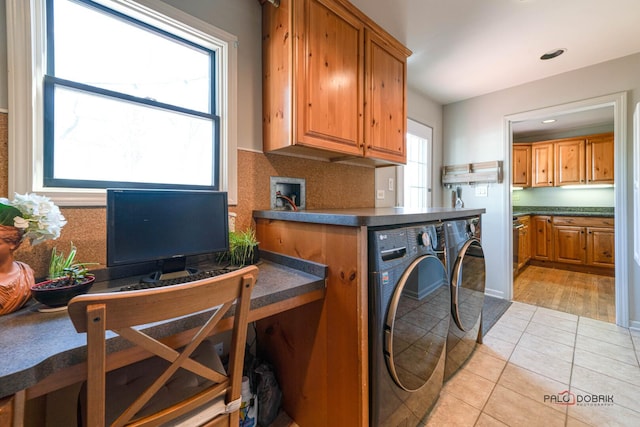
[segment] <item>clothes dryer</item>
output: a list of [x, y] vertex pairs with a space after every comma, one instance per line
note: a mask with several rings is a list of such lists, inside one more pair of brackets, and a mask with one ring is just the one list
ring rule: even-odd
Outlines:
[[450, 280], [451, 300], [451, 319], [446, 348], [445, 381], [449, 379], [468, 359], [474, 351], [476, 344], [482, 340], [482, 311], [483, 307], [486, 275], [486, 269], [484, 253], [480, 240], [480, 216], [444, 222], [445, 240], [445, 262]]
[[441, 224], [435, 225], [420, 225], [395, 229], [373, 230], [369, 231], [369, 263], [370, 267], [369, 296], [370, 409], [370, 426], [415, 426], [424, 420], [438, 397], [443, 383], [445, 361], [446, 339], [449, 327], [450, 309], [450, 293], [446, 269], [436, 253], [444, 251], [444, 238]]

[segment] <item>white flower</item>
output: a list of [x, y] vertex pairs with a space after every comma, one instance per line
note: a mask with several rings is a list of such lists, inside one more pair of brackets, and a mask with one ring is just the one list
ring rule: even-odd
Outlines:
[[14, 227], [19, 228], [24, 230], [28, 228], [29, 224], [29, 221], [21, 217], [17, 216], [14, 219]]
[[47, 197], [34, 194], [26, 194], [24, 195], [16, 194], [13, 201], [0, 198], [0, 204], [13, 207], [20, 211], [21, 215], [13, 218], [13, 226], [21, 229], [25, 231], [24, 237], [29, 238], [33, 246], [50, 239], [56, 239], [60, 236], [61, 228], [66, 224], [66, 220], [56, 205]]

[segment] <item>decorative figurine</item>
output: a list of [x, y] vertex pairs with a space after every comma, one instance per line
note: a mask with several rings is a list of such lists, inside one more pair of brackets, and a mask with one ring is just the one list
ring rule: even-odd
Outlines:
[[25, 238], [29, 239], [32, 245], [38, 244], [50, 239], [58, 239], [61, 229], [67, 222], [57, 206], [46, 197], [33, 194], [20, 195], [16, 194], [14, 200], [10, 201], [5, 198], [0, 198], [0, 315], [8, 314], [21, 308], [31, 297], [30, 287], [34, 284], [34, 277], [32, 269], [27, 265], [14, 259], [14, 253]]

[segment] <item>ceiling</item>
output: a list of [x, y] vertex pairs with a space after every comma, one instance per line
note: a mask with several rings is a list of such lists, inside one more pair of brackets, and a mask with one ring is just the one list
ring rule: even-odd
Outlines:
[[[408, 84], [410, 88], [444, 105], [640, 52], [640, 0], [349, 0], [357, 7], [393, 35], [414, 52], [408, 61]], [[558, 48], [567, 48], [566, 53], [552, 60], [542, 61], [539, 56]]]

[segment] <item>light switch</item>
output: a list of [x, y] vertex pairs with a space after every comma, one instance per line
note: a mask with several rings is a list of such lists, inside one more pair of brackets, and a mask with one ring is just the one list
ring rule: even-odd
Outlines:
[[388, 190], [390, 191], [394, 191], [394, 180], [393, 178], [389, 178], [388, 181]]
[[487, 197], [488, 195], [488, 186], [486, 185], [477, 185], [475, 188], [475, 196], [478, 197]]

